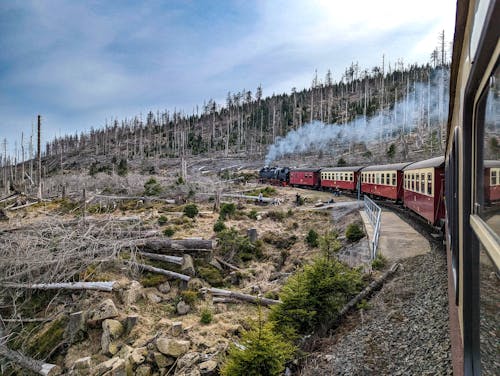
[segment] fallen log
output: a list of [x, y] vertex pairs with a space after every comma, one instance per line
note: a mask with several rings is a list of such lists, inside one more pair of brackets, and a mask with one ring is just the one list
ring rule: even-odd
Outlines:
[[153, 260], [162, 261], [179, 265], [183, 265], [183, 258], [179, 256], [173, 256], [169, 255], [157, 254], [145, 252], [138, 252], [139, 255]]
[[146, 239], [139, 239], [133, 242], [140, 249], [147, 249], [157, 251], [167, 250], [184, 251], [206, 251], [211, 250], [215, 247], [212, 240], [196, 239], [184, 239], [174, 240], [167, 238], [148, 238]]
[[341, 310], [338, 315], [337, 321], [339, 320], [349, 312], [353, 308], [365, 298], [367, 297], [375, 291], [381, 288], [385, 281], [389, 278], [396, 272], [399, 267], [400, 263], [396, 263], [391, 266], [391, 268], [387, 271], [377, 280], [372, 282], [355, 297], [348, 302]]
[[142, 264], [130, 261], [128, 261], [127, 264], [134, 266], [147, 271], [159, 274], [165, 275], [169, 277], [182, 280], [188, 282], [191, 278], [190, 276], [178, 273], [163, 269], [154, 267], [149, 265]]
[[241, 269], [225, 261], [218, 257], [214, 257], [214, 259], [218, 261], [221, 264], [235, 271], [241, 271]]
[[18, 197], [19, 195], [18, 193], [14, 193], [10, 195], [2, 198], [0, 199], [0, 203], [14, 199]]
[[61, 371], [57, 365], [48, 363], [28, 357], [16, 351], [10, 349], [4, 345], [0, 345], [0, 355], [10, 360], [24, 368], [32, 371], [41, 375], [47, 376], [60, 375]]
[[31, 284], [9, 283], [0, 283], [0, 286], [8, 288], [25, 289], [50, 290], [57, 290], [61, 289], [74, 290], [89, 290], [104, 291], [109, 292], [113, 291], [113, 285], [117, 282], [112, 281], [110, 282], [78, 282], [56, 283], [41, 283]]
[[221, 297], [214, 297], [213, 296], [212, 301], [214, 304], [219, 303], [239, 303], [239, 301], [235, 299], [231, 298]]
[[7, 209], [12, 211], [28, 207], [36, 204], [40, 202], [38, 201], [34, 202], [33, 202], [18, 206], [10, 207]]
[[260, 304], [268, 306], [283, 303], [279, 300], [275, 300], [247, 294], [222, 289], [214, 288], [202, 288], [201, 291], [203, 294], [208, 292], [216, 296], [222, 296], [227, 298], [231, 298], [248, 302], [256, 304]]
[[53, 321], [53, 318], [12, 318], [10, 319], [0, 318], [0, 321], [5, 322], [16, 322], [25, 323], [44, 322], [48, 322]]
[[170, 204], [175, 204], [175, 199], [163, 199], [154, 197], [140, 196], [120, 196], [104, 195], [98, 194], [93, 197], [94, 198], [100, 198], [114, 200], [146, 200], [164, 202]]

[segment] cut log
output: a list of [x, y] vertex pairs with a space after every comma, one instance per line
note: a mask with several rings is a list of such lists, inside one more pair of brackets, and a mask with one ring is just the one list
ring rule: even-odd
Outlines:
[[0, 203], [11, 200], [15, 199], [20, 195], [16, 193], [14, 193], [10, 195], [0, 199]]
[[32, 371], [41, 375], [47, 376], [60, 375], [62, 370], [56, 365], [48, 363], [28, 357], [16, 351], [11, 350], [4, 345], [0, 345], [0, 355], [10, 360], [24, 368]]
[[138, 254], [149, 259], [155, 260], [162, 261], [179, 265], [183, 265], [183, 258], [179, 256], [175, 256], [159, 254], [144, 252], [138, 252]]
[[129, 261], [128, 260], [127, 264], [134, 266], [147, 271], [159, 274], [165, 275], [169, 277], [182, 280], [188, 282], [191, 278], [190, 276], [178, 273], [163, 269], [154, 267], [149, 265], [141, 264]]
[[241, 302], [237, 300], [232, 298], [220, 297], [214, 297], [213, 296], [212, 301], [214, 304], [221, 303], [238, 303]]
[[134, 196], [120, 196], [104, 195], [98, 194], [93, 197], [96, 198], [100, 198], [119, 201], [120, 200], [146, 200], [164, 202], [170, 204], [175, 204], [175, 199], [163, 199], [154, 197]]
[[93, 290], [110, 292], [113, 291], [113, 285], [117, 282], [112, 281], [110, 282], [79, 282], [57, 283], [46, 283], [28, 284], [8, 283], [4, 283], [0, 284], [0, 286], [8, 288], [25, 289], [52, 290], [66, 289], [69, 290]]
[[156, 251], [172, 250], [181, 251], [203, 251], [212, 250], [214, 247], [214, 243], [212, 240], [196, 239], [184, 239], [174, 240], [166, 238], [150, 238], [146, 239], [140, 239], [135, 241], [134, 244], [140, 249], [146, 249]]
[[0, 318], [0, 321], [7, 322], [16, 322], [25, 323], [44, 322], [48, 322], [53, 321], [53, 318], [16, 318], [10, 319]]
[[11, 210], [12, 211], [28, 207], [36, 204], [40, 202], [38, 201], [34, 202], [33, 202], [18, 206], [12, 207], [11, 207], [7, 210]]
[[377, 280], [372, 282], [355, 297], [348, 302], [341, 310], [338, 315], [338, 321], [349, 312], [353, 308], [365, 298], [372, 294], [376, 290], [380, 289], [387, 279], [391, 277], [397, 270], [400, 264], [396, 263], [391, 266], [391, 268], [387, 271]]
[[204, 293], [210, 292], [213, 295], [226, 297], [244, 301], [256, 304], [260, 304], [268, 306], [283, 303], [279, 300], [275, 300], [241, 293], [228, 290], [221, 289], [215, 288], [203, 288], [200, 290]]

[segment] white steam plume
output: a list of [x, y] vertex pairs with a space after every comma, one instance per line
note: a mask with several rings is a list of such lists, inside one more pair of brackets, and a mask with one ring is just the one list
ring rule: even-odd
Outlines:
[[369, 118], [362, 116], [346, 124], [327, 124], [317, 121], [305, 124], [299, 128], [291, 131], [284, 137], [277, 138], [274, 144], [270, 146], [265, 161], [266, 165], [288, 154], [318, 151], [332, 151], [333, 141], [344, 142], [367, 142], [393, 137], [410, 132], [420, 124], [430, 130], [437, 129], [447, 118], [449, 98], [448, 94], [449, 76], [448, 70], [436, 69], [430, 83], [415, 83], [402, 99], [396, 103], [392, 109], [386, 109]]

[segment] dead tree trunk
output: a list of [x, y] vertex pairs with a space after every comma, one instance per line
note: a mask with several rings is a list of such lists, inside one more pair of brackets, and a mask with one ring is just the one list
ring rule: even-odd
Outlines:
[[169, 277], [182, 280], [188, 282], [191, 278], [190, 276], [174, 272], [167, 270], [154, 267], [149, 265], [141, 264], [129, 261], [128, 264], [150, 272], [165, 275]]
[[215, 288], [203, 288], [200, 290], [204, 293], [208, 292], [216, 296], [222, 296], [228, 298], [236, 299], [256, 304], [260, 304], [268, 306], [270, 305], [281, 304], [281, 301], [251, 295], [232, 291]]
[[41, 375], [48, 376], [58, 375], [62, 373], [59, 367], [53, 364], [43, 362], [26, 356], [16, 351], [11, 350], [4, 345], [0, 345], [0, 355], [10, 360], [24, 368], [32, 371]]
[[58, 290], [62, 289], [71, 290], [91, 290], [111, 292], [116, 281], [112, 281], [110, 282], [78, 282], [56, 283], [48, 283], [26, 284], [6, 283], [0, 284], [0, 286], [8, 288], [25, 289], [50, 290]]

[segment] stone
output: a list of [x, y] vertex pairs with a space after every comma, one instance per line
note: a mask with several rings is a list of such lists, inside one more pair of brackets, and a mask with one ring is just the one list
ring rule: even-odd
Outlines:
[[159, 351], [164, 354], [177, 358], [182, 355], [188, 352], [190, 345], [190, 341], [184, 340], [173, 339], [165, 337], [161, 337], [157, 339], [156, 344]]
[[205, 286], [203, 280], [197, 278], [192, 278], [188, 281], [187, 286], [187, 288], [190, 290], [198, 290]]
[[126, 305], [131, 305], [136, 303], [142, 296], [142, 285], [137, 281], [132, 281], [129, 285], [127, 289], [121, 291], [121, 296], [122, 302]]
[[145, 360], [148, 353], [148, 351], [146, 347], [140, 347], [142, 348], [137, 348], [132, 351], [129, 357], [129, 361], [134, 364], [140, 364], [144, 363]]
[[145, 293], [144, 294], [148, 301], [154, 304], [157, 304], [161, 302], [162, 300], [163, 299], [152, 291], [145, 291]]
[[165, 294], [169, 293], [171, 289], [171, 287], [168, 281], [165, 282], [157, 286], [158, 291]]
[[98, 364], [96, 367], [92, 368], [90, 374], [97, 376], [100, 376], [111, 370], [116, 362], [120, 359], [118, 358], [112, 358], [104, 362]]
[[85, 357], [77, 359], [74, 363], [72, 367], [74, 369], [87, 369], [91, 367], [91, 357], [89, 356], [87, 357]]
[[203, 362], [198, 365], [199, 369], [201, 375], [208, 376], [214, 376], [217, 374], [217, 370], [218, 364], [216, 361], [212, 360], [208, 360], [208, 361]]
[[152, 370], [150, 366], [149, 365], [145, 365], [143, 364], [137, 368], [134, 374], [134, 375], [139, 376], [151, 376], [152, 372]]
[[114, 318], [118, 316], [118, 311], [114, 303], [111, 299], [107, 299], [102, 301], [98, 306], [90, 311], [87, 321], [96, 322], [111, 318]]
[[120, 350], [117, 354], [118, 357], [122, 359], [127, 360], [135, 349], [130, 346], [126, 345], [123, 345], [120, 349]]
[[112, 341], [119, 337], [123, 334], [124, 330], [123, 326], [119, 321], [110, 319], [105, 319], [102, 324], [103, 331], [101, 339], [101, 347], [104, 354], [110, 354], [114, 355], [118, 352], [118, 348], [114, 342]]
[[188, 275], [193, 276], [196, 274], [192, 257], [189, 255], [185, 254], [182, 258], [183, 258], [181, 268], [181, 273]]
[[178, 322], [173, 322], [171, 327], [170, 329], [170, 333], [173, 335], [171, 336], [177, 337], [182, 334], [183, 330], [183, 327], [182, 322], [176, 321]]
[[177, 370], [180, 370], [187, 369], [199, 362], [200, 358], [200, 354], [196, 352], [189, 352], [180, 357], [177, 361]]
[[118, 359], [114, 364], [111, 370], [111, 376], [127, 376], [126, 368], [126, 364], [125, 360], [121, 359]]
[[153, 353], [154, 360], [158, 367], [160, 368], [164, 368], [172, 365], [175, 361], [175, 359], [171, 357], [165, 355], [159, 352], [154, 351], [156, 352]]
[[138, 321], [139, 316], [137, 315], [129, 315], [131, 316], [127, 316], [124, 322], [124, 325], [125, 335], [129, 334], [133, 329], [137, 323]]
[[189, 305], [188, 304], [181, 300], [177, 305], [176, 307], [177, 311], [178, 314], [182, 315], [187, 314], [190, 310], [191, 309]]
[[221, 271], [223, 271], [223, 268], [219, 261], [218, 261], [214, 258], [212, 258], [209, 263], [212, 266]]

